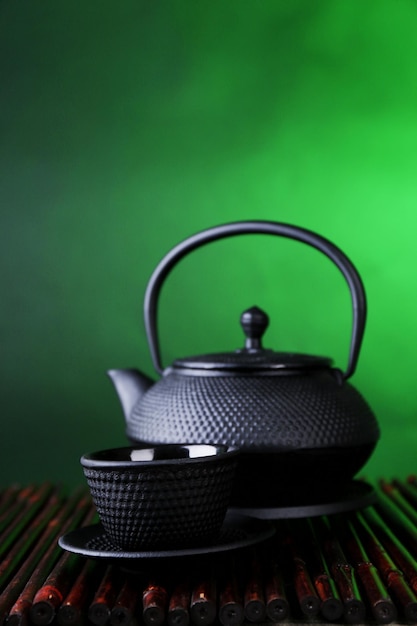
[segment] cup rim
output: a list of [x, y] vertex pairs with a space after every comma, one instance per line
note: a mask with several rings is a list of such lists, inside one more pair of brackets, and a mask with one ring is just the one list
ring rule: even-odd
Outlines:
[[[225, 444], [206, 444], [187, 443], [183, 444], [158, 444], [134, 445], [107, 449], [95, 451], [83, 454], [80, 459], [81, 465], [86, 468], [90, 468], [103, 469], [107, 468], [124, 469], [130, 469], [139, 468], [144, 469], [154, 467], [202, 464], [217, 462], [237, 455], [240, 451], [238, 447]], [[144, 451], [164, 448], [165, 453], [175, 449], [184, 448], [191, 448], [194, 452], [198, 452], [198, 447], [215, 449], [215, 453], [195, 456], [136, 460], [128, 457], [135, 451]], [[124, 454], [127, 458], [121, 458]]]

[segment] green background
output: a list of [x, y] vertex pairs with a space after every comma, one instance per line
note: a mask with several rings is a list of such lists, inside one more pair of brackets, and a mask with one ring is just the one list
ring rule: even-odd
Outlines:
[[[104, 372], [110, 368], [138, 366], [150, 375], [153, 371], [142, 322], [142, 303], [147, 280], [160, 259], [178, 242], [201, 229], [229, 221], [263, 219], [288, 222], [314, 230], [337, 244], [355, 263], [366, 285], [369, 307], [368, 323], [358, 368], [352, 381], [373, 407], [381, 424], [382, 440], [363, 473], [368, 477], [403, 475], [417, 471], [416, 299], [417, 153], [417, 6], [413, 0], [170, 1], [0, 0], [0, 182], [2, 274], [1, 325], [1, 483], [54, 479], [73, 484], [83, 479], [78, 459], [83, 452], [126, 443], [118, 398]], [[264, 342], [270, 347], [332, 356], [339, 367], [346, 365], [351, 325], [350, 295], [342, 277], [326, 257], [299, 243], [268, 236], [247, 236], [215, 243], [185, 258], [167, 280], [161, 299], [160, 331], [165, 365], [176, 356], [235, 349], [243, 343], [238, 321], [241, 311], [254, 303], [266, 308], [272, 320]]]

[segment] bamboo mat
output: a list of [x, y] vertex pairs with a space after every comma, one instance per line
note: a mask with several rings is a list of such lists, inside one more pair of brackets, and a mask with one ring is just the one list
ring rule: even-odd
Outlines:
[[82, 488], [69, 491], [53, 484], [20, 486], [16, 485], [0, 489], [0, 625], [17, 626], [55, 624], [60, 626], [95, 625], [195, 626], [286, 623], [360, 624], [417, 623], [417, 479], [411, 476], [404, 480], [380, 480], [375, 486], [379, 498], [375, 505], [354, 513], [275, 522], [276, 530], [274, 537], [256, 546], [223, 554], [176, 560], [162, 559], [135, 564], [136, 569], [125, 569], [115, 562], [87, 558], [62, 550], [57, 543], [59, 536], [73, 529], [96, 523], [97, 517], [88, 493]]

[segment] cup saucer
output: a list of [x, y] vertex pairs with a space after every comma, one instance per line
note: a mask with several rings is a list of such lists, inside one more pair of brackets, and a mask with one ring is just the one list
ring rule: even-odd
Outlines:
[[247, 547], [257, 544], [271, 537], [275, 531], [274, 526], [265, 521], [232, 512], [227, 512], [222, 528], [216, 541], [209, 544], [190, 548], [155, 550], [124, 551], [115, 546], [104, 530], [100, 523], [81, 527], [71, 531], [59, 538], [59, 545], [66, 550], [86, 557], [113, 560], [126, 559], [167, 558], [219, 553]]

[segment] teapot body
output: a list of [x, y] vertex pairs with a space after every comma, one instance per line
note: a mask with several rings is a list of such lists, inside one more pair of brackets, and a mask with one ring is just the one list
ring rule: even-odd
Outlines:
[[241, 450], [232, 502], [237, 506], [265, 506], [275, 502], [289, 501], [295, 492], [298, 499], [314, 498], [325, 492], [328, 496], [356, 474], [372, 454], [380, 434], [377, 421], [371, 409], [360, 393], [348, 382], [338, 380], [330, 368], [299, 374], [279, 373], [253, 376], [233, 374], [228, 376], [203, 373], [190, 375], [170, 370], [143, 395], [134, 407], [126, 426], [127, 437], [133, 442], [145, 442], [154, 444], [177, 443], [218, 443], [236, 446]]
[[375, 442], [379, 436], [379, 429], [374, 414], [360, 393], [348, 382], [339, 383], [329, 368], [299, 375], [282, 373], [257, 375], [200, 373], [185, 374], [172, 370], [155, 383], [140, 399], [134, 407], [127, 425], [127, 436], [133, 440], [144, 440], [151, 443], [179, 443], [183, 442], [233, 445], [247, 450], [287, 452], [299, 449], [317, 449], [329, 447], [351, 447]]

